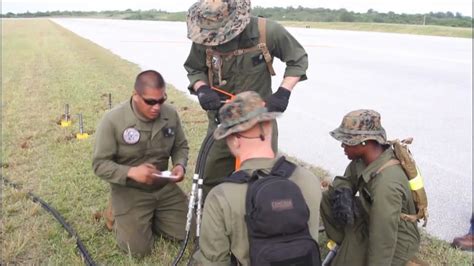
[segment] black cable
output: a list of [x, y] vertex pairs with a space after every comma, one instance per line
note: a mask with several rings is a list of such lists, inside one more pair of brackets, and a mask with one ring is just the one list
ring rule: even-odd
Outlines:
[[[28, 192], [28, 196], [32, 199], [33, 202], [38, 203], [47, 211], [61, 224], [70, 235], [76, 239], [76, 244], [83, 258], [86, 265], [91, 266], [95, 266], [97, 265], [94, 261], [84, 245], [80, 239], [78, 235], [74, 230], [65, 220], [58, 211], [49, 205], [43, 200], [31, 192]], [[1, 176], [5, 185], [8, 185], [20, 191], [20, 186], [12, 182], [5, 177]]]
[[[195, 167], [195, 174], [199, 174], [198, 175], [201, 179], [204, 173], [205, 164], [210, 150], [211, 149], [214, 142], [214, 138], [212, 133], [206, 135], [200, 148], [197, 159]], [[174, 266], [176, 266], [179, 262], [184, 254], [190, 235], [190, 230], [186, 232], [185, 238], [182, 243], [179, 252], [177, 256], [174, 260], [172, 264]]]

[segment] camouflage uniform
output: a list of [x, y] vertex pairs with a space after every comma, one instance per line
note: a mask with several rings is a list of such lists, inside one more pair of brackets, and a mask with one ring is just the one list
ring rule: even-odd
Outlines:
[[[177, 113], [173, 107], [165, 103], [161, 107], [160, 116], [151, 122], [134, 111], [133, 101], [128, 101], [121, 104], [106, 114], [98, 126], [93, 158], [93, 167], [95, 174], [110, 183], [112, 203], [115, 219], [116, 238], [119, 246], [126, 252], [130, 251], [135, 255], [144, 255], [150, 253], [153, 245], [153, 232], [177, 239], [184, 239], [187, 207], [186, 195], [174, 182], [151, 185], [139, 183], [127, 177], [130, 167], [148, 163], [152, 164], [160, 171], [168, 170], [168, 165], [170, 156], [174, 165], [180, 164], [185, 168], [187, 161], [189, 148]], [[124, 139], [123, 135], [126, 130], [134, 128], [140, 135], [138, 142], [134, 144], [128, 144]]]
[[[205, 203], [201, 226], [200, 249], [193, 255], [196, 265], [230, 265], [230, 251], [242, 265], [250, 265], [249, 250], [249, 243], [246, 223], [244, 218], [246, 211], [245, 207], [247, 184], [222, 183], [211, 190]], [[254, 92], [245, 92], [238, 95], [233, 103], [225, 105], [219, 113], [223, 123], [214, 133], [215, 138], [222, 139], [229, 135], [250, 129], [260, 122], [273, 120], [279, 113], [267, 112], [260, 97]], [[319, 208], [321, 200], [320, 180], [303, 167], [297, 167], [293, 174], [289, 177], [300, 189], [310, 211], [310, 217], [308, 224], [311, 236], [317, 242], [319, 225]], [[250, 175], [258, 169], [262, 169], [268, 175], [278, 158], [251, 158], [243, 162], [241, 168]]]
[[[250, 6], [250, 0], [242, 0], [238, 1], [223, 1], [230, 5], [229, 17], [222, 17], [224, 10], [214, 10], [211, 5], [205, 6], [202, 0], [191, 7], [188, 14], [188, 36], [193, 42], [189, 55], [184, 65], [190, 82], [189, 89], [194, 93], [192, 88], [196, 82], [200, 80], [210, 84], [208, 73], [209, 69], [206, 63], [206, 49], [210, 48], [221, 53], [226, 53], [255, 46], [259, 43], [258, 18], [249, 16]], [[222, 58], [213, 58], [213, 64], [219, 65], [213, 68], [214, 74], [212, 84], [228, 92], [235, 94], [244, 91], [256, 91], [264, 99], [272, 94], [271, 75], [262, 52], [258, 50]], [[306, 52], [296, 39], [278, 23], [267, 20], [265, 29], [266, 33], [266, 44], [272, 60], [274, 56], [286, 63], [285, 77], [289, 76], [300, 77], [300, 81], [307, 79], [306, 72], [308, 61]], [[234, 159], [228, 150], [224, 141], [216, 141], [207, 160], [205, 172], [205, 192], [218, 183], [219, 178], [230, 175], [234, 169], [235, 164]], [[212, 133], [217, 126], [216, 119], [217, 111], [208, 111], [208, 134]], [[276, 123], [273, 130], [273, 149], [277, 151], [277, 139], [278, 133]], [[214, 20], [205, 20], [209, 16], [223, 23], [217, 30], [211, 26]], [[223, 99], [227, 98], [223, 95]]]
[[[340, 245], [338, 252], [331, 265], [404, 265], [413, 258], [419, 247], [420, 237], [416, 222], [411, 222], [401, 219], [401, 213], [416, 214], [415, 207], [407, 177], [400, 165], [394, 165], [380, 170], [388, 161], [395, 158], [392, 148], [387, 148], [378, 158], [367, 166], [361, 159], [353, 160], [347, 168], [343, 176], [337, 176], [334, 180], [331, 189], [324, 193], [321, 208], [321, 216], [325, 226], [328, 237]], [[380, 116], [377, 112], [370, 110], [357, 110], [346, 115], [340, 126], [329, 134], [346, 145], [358, 145], [363, 141], [374, 140], [383, 145], [386, 144], [386, 134], [380, 122]], [[355, 196], [358, 212], [353, 225], [339, 226], [332, 215], [330, 197], [334, 190], [343, 187], [350, 188]]]

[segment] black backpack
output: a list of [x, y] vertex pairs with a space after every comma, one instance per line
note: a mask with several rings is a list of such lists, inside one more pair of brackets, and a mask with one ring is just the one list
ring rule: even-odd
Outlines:
[[282, 156], [276, 163], [268, 175], [259, 170], [255, 171], [251, 177], [245, 171], [238, 171], [223, 180], [224, 182], [241, 183], [248, 183], [248, 188], [246, 196], [246, 212], [245, 219], [248, 229], [251, 265], [266, 266], [290, 266], [321, 265], [319, 247], [316, 241], [311, 237], [308, 226], [309, 210], [299, 187], [288, 178], [297, 167]]

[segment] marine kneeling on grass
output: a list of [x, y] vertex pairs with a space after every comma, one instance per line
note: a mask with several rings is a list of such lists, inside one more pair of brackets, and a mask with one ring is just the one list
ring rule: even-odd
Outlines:
[[205, 202], [199, 242], [199, 249], [193, 256], [193, 265], [231, 265], [231, 261], [246, 265], [320, 265], [319, 249], [317, 244], [319, 223], [319, 210], [321, 197], [320, 182], [311, 172], [288, 161], [284, 157], [276, 156], [272, 148], [272, 122], [280, 112], [268, 112], [264, 102], [256, 92], [248, 91], [237, 94], [236, 98], [222, 107], [219, 113], [221, 124], [214, 132], [215, 139], [225, 139], [231, 153], [242, 161], [240, 170], [223, 180], [224, 182], [211, 189]]
[[[188, 144], [184, 134], [178, 114], [173, 107], [165, 102], [167, 98], [165, 82], [159, 73], [152, 70], [141, 72], [137, 77], [132, 97], [127, 101], [114, 108], [103, 117], [97, 129], [93, 160], [93, 168], [96, 175], [110, 183], [111, 191], [111, 198], [115, 222], [114, 226], [118, 245], [123, 250], [137, 256], [142, 256], [151, 253], [154, 241], [153, 233], [173, 239], [180, 240], [184, 239], [187, 208], [187, 200], [185, 195], [176, 183], [183, 180], [188, 157]], [[158, 177], [164, 175], [163, 171], [168, 170], [170, 156], [172, 161], [171, 178]]]
[[341, 142], [345, 153], [351, 162], [348, 166], [343, 176], [336, 176], [328, 191], [323, 193], [321, 208], [322, 219], [329, 239], [333, 240], [340, 246], [331, 265], [404, 265], [413, 260], [419, 248], [420, 238], [416, 220], [412, 221], [403, 218], [417, 213], [407, 175], [397, 161], [394, 151], [387, 141], [386, 133], [381, 124], [380, 114], [372, 110], [357, 110], [349, 113], [344, 117], [341, 125], [330, 133], [332, 137]]

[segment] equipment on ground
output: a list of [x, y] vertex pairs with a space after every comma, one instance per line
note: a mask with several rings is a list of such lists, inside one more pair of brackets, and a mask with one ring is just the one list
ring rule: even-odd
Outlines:
[[69, 111], [69, 104], [65, 104], [64, 113], [61, 117], [60, 123], [61, 127], [66, 127], [71, 126], [72, 123], [71, 118]]
[[[89, 253], [79, 237], [77, 233], [66, 221], [57, 210], [52, 207], [43, 200], [31, 192], [28, 192], [28, 195], [33, 202], [40, 204], [42, 208], [49, 212], [63, 227], [68, 233], [71, 237], [75, 238], [77, 247], [81, 254], [83, 258], [84, 262], [87, 266], [95, 266], [96, 264]], [[1, 176], [5, 185], [9, 185], [15, 189], [20, 190], [19, 185], [15, 184], [5, 177]]]
[[79, 121], [79, 133], [76, 133], [76, 138], [81, 140], [83, 139], [87, 139], [89, 136], [89, 134], [84, 131], [84, 129], [83, 116], [81, 112], [79, 115], [78, 113]]
[[207, 157], [215, 139], [214, 140], [213, 134], [208, 134], [205, 138], [199, 152], [195, 168], [195, 172], [193, 176], [193, 181], [191, 190], [191, 194], [189, 199], [186, 226], [186, 233], [185, 238], [182, 242], [179, 252], [177, 256], [174, 260], [172, 264], [174, 266], [178, 264], [184, 254], [186, 247], [190, 237], [192, 219], [194, 214], [194, 210], [196, 207], [196, 234], [195, 243], [197, 243], [199, 239], [201, 217], [203, 200], [202, 197], [202, 188], [204, 171]]

